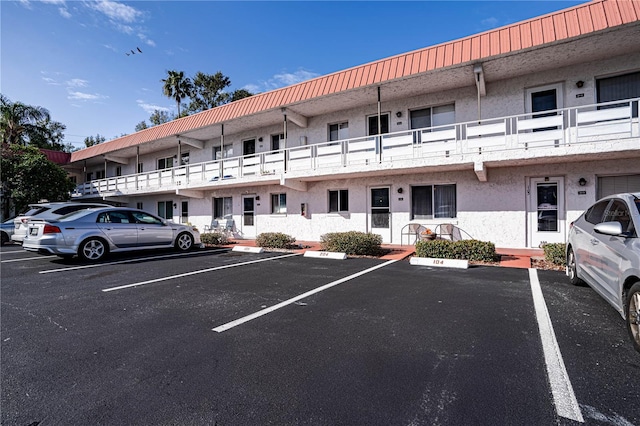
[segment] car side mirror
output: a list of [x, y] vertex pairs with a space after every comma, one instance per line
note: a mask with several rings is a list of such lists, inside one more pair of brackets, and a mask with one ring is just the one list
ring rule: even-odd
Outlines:
[[623, 234], [622, 225], [618, 222], [603, 222], [595, 225], [594, 230], [596, 233], [613, 236], [625, 236]]

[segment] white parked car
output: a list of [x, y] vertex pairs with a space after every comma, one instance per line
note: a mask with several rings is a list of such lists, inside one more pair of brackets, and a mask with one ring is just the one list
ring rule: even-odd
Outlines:
[[11, 240], [21, 243], [27, 233], [28, 223], [31, 218], [48, 219], [56, 218], [81, 209], [100, 207], [109, 207], [109, 204], [70, 202], [53, 202], [49, 203], [37, 203], [29, 205], [27, 211], [15, 217], [13, 221], [14, 225], [14, 231]]
[[640, 350], [640, 193], [624, 193], [606, 197], [598, 201], [588, 209], [575, 221], [571, 224], [567, 245], [567, 273], [572, 284], [577, 285], [584, 281], [598, 293], [619, 312], [626, 322], [628, 331], [636, 350]]

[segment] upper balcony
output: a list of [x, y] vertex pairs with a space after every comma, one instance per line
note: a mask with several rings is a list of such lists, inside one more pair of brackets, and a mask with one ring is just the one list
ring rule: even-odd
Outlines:
[[227, 158], [148, 172], [107, 178], [84, 183], [77, 186], [74, 197], [106, 197], [153, 193], [179, 192], [187, 196], [202, 197], [202, 191], [223, 187], [231, 187], [280, 184], [302, 190], [306, 188], [305, 181], [315, 181], [347, 176], [354, 177], [410, 173], [419, 170], [424, 172], [469, 168], [475, 171], [479, 180], [486, 180], [486, 168], [499, 164], [504, 166], [535, 162], [581, 161], [596, 158], [624, 158], [631, 151], [640, 156], [640, 127], [638, 119], [640, 98], [592, 105], [489, 119], [308, 145], [244, 156]]

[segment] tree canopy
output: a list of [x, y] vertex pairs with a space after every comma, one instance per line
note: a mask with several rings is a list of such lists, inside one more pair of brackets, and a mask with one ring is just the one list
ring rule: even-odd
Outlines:
[[180, 108], [181, 102], [184, 99], [192, 96], [193, 90], [193, 85], [190, 78], [186, 77], [185, 76], [183, 71], [168, 70], [167, 73], [167, 78], [160, 80], [163, 84], [163, 94], [166, 96], [175, 100], [177, 105], [178, 118], [181, 116]]
[[91, 136], [87, 137], [84, 139], [84, 143], [86, 147], [89, 147], [105, 142], [106, 138], [103, 136], [99, 134], [98, 133], [95, 137]]
[[44, 199], [51, 201], [65, 201], [69, 199], [71, 192], [75, 186], [68, 177], [67, 172], [57, 165], [49, 161], [36, 147], [24, 146], [17, 144], [3, 144], [1, 149], [0, 168], [3, 196], [3, 203], [2, 208], [5, 215], [9, 214], [9, 203], [13, 203], [15, 210], [19, 212], [25, 209], [28, 204]]

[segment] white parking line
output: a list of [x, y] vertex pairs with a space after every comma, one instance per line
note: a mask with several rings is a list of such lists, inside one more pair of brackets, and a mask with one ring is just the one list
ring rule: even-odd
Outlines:
[[[186, 253], [182, 253], [172, 254], [157, 256], [149, 256], [140, 258], [130, 259], [119, 261], [110, 262], [78, 266], [62, 268], [41, 271], [38, 273], [43, 274], [61, 272], [99, 267], [113, 265], [130, 263], [147, 260], [151, 260], [167, 258], [180, 257], [187, 256], [195, 254], [204, 253], [202, 252], [190, 252]], [[216, 249], [205, 252], [205, 253], [224, 251], [228, 251], [228, 249]]]
[[530, 281], [536, 315], [542, 342], [543, 349], [547, 371], [557, 414], [562, 417], [568, 418], [578, 422], [584, 422], [582, 414], [574, 392], [563, 360], [544, 298], [542, 292], [536, 269], [530, 268], [529, 271]]
[[5, 260], [1, 261], [0, 263], [9, 263], [13, 262], [30, 261], [37, 259], [45, 259], [55, 257], [57, 256], [32, 256], [30, 257], [17, 259]]
[[269, 313], [293, 303], [297, 301], [345, 282], [396, 262], [398, 260], [390, 260], [386, 262], [343, 278], [332, 282], [277, 304], [270, 307], [230, 322], [217, 327], [211, 330], [220, 333]]
[[101, 291], [105, 292], [109, 292], [128, 288], [141, 286], [158, 282], [166, 281], [174, 279], [203, 273], [246, 265], [280, 259], [293, 256], [299, 256], [299, 253], [295, 253], [274, 257], [265, 258], [257, 260], [244, 262], [216, 267], [179, 274], [160, 278], [126, 285], [104, 289]]

